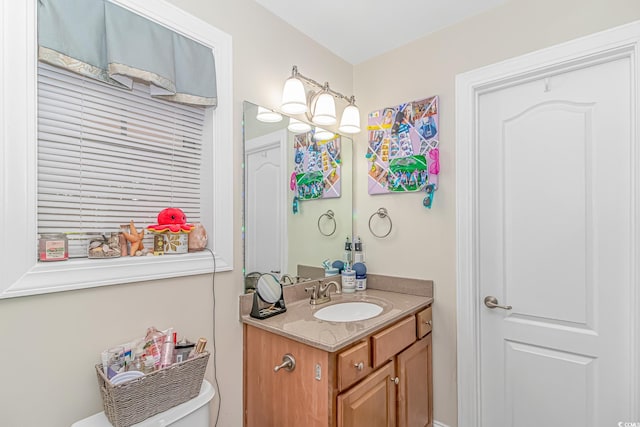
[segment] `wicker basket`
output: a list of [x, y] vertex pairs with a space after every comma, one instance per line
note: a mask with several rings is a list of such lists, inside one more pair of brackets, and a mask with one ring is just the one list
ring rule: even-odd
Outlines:
[[105, 415], [114, 427], [128, 427], [193, 398], [199, 394], [209, 356], [207, 351], [189, 360], [175, 364], [171, 366], [121, 384], [113, 385], [105, 376], [101, 363], [95, 366], [101, 393]]

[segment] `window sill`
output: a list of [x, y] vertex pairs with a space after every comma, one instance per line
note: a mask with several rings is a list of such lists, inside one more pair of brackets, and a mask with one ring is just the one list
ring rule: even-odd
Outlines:
[[216, 256], [215, 263], [211, 252], [207, 251], [177, 255], [152, 256], [134, 257], [123, 257], [111, 259], [74, 259], [57, 262], [38, 262], [25, 274], [6, 291], [2, 297], [14, 297], [102, 286], [122, 284], [200, 274], [213, 273], [215, 264], [217, 271], [231, 269], [224, 261]]

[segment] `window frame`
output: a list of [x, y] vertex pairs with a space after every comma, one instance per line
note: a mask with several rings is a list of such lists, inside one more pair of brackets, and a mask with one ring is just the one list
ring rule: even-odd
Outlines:
[[[2, 19], [0, 35], [0, 165], [0, 225], [2, 232], [0, 239], [0, 299], [78, 289], [208, 273], [215, 271], [228, 271], [233, 269], [233, 189], [232, 54], [231, 36], [163, 0], [110, 0], [115, 3], [161, 24], [212, 48], [215, 52], [219, 102], [216, 110], [210, 108], [212, 144], [212, 159], [207, 161], [213, 170], [212, 194], [204, 194], [202, 199], [204, 218], [213, 218], [208, 229], [209, 246], [215, 255], [215, 264], [209, 251], [160, 257], [124, 257], [107, 260], [75, 259], [62, 262], [37, 262], [37, 30], [36, 1], [16, 2], [2, 2]], [[203, 170], [208, 168], [203, 161]]]

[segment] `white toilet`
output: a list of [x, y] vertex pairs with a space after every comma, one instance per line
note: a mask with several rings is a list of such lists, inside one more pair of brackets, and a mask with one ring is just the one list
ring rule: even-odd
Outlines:
[[[199, 395], [190, 400], [151, 417], [131, 427], [164, 427], [168, 426], [175, 427], [210, 427], [210, 415], [209, 404], [215, 393], [213, 386], [208, 381], [204, 380], [203, 381]], [[76, 422], [70, 427], [112, 427], [103, 411], [82, 420]]]

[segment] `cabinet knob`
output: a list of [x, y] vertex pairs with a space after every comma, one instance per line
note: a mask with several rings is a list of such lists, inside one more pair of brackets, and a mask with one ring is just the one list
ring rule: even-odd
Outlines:
[[431, 326], [432, 324], [432, 320], [428, 320], [428, 321], [423, 322], [427, 325]]
[[290, 372], [294, 370], [296, 365], [296, 363], [295, 358], [290, 354], [288, 353], [283, 356], [281, 364], [274, 367], [274, 372], [278, 372], [281, 369], [285, 369], [285, 370]]
[[362, 361], [361, 362], [354, 364], [354, 366], [358, 371], [362, 371], [364, 369], [364, 365]]
[[397, 385], [398, 385], [400, 381], [398, 377], [393, 377], [389, 379], [391, 380], [390, 381]]

